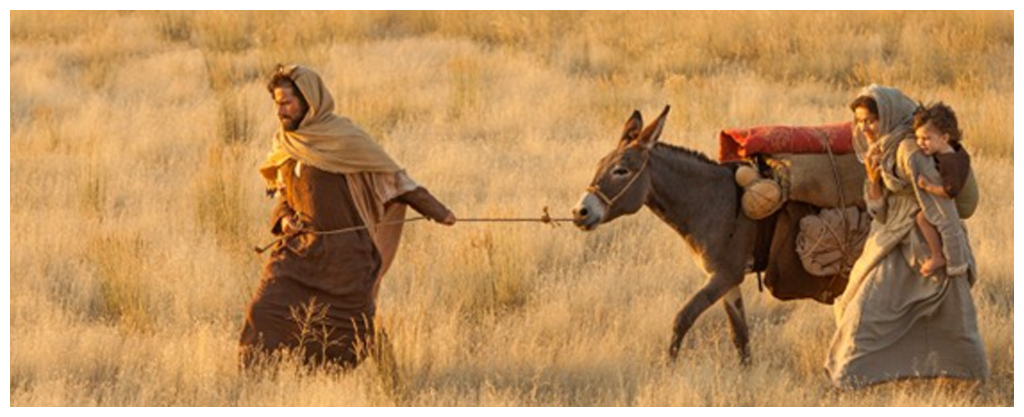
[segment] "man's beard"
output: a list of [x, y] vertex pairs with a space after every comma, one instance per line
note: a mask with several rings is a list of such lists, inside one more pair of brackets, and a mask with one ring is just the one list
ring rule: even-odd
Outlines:
[[300, 124], [301, 120], [295, 120], [283, 117], [279, 119], [282, 126], [284, 130], [289, 131], [293, 131], [297, 130]]

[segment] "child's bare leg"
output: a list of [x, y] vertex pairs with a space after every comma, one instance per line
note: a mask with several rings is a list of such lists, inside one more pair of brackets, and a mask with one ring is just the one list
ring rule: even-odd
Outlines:
[[932, 256], [923, 263], [920, 271], [923, 276], [929, 276], [937, 270], [945, 266], [946, 262], [942, 249], [941, 238], [936, 227], [929, 222], [926, 218], [922, 210], [916, 216], [917, 223], [927, 243]]

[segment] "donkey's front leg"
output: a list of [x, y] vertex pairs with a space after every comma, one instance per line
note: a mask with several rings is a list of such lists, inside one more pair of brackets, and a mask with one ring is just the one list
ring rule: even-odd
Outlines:
[[726, 293], [723, 299], [723, 303], [730, 323], [733, 339], [733, 343], [739, 353], [741, 364], [745, 365], [749, 365], [751, 359], [749, 345], [749, 330], [747, 325], [743, 303], [742, 294], [740, 287], [736, 286]]
[[707, 283], [696, 293], [678, 313], [675, 321], [673, 338], [669, 350], [670, 359], [676, 360], [683, 338], [693, 325], [698, 317], [709, 307], [723, 297], [724, 294], [738, 285], [738, 283], [729, 281], [720, 273], [714, 273]]

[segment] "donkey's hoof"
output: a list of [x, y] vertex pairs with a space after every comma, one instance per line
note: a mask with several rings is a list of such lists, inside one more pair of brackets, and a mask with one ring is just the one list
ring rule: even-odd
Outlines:
[[668, 350], [669, 362], [673, 363], [677, 360], [679, 353], [681, 345], [681, 340], [675, 338], [670, 345]]
[[740, 365], [743, 367], [749, 367], [752, 363], [752, 359], [750, 351], [748, 347], [744, 347], [739, 351], [740, 361]]

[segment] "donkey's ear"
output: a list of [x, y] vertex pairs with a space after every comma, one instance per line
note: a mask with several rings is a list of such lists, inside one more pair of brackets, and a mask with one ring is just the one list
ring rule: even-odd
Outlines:
[[667, 104], [657, 119], [644, 129], [640, 134], [638, 140], [641, 144], [649, 149], [652, 148], [659, 139], [666, 121], [670, 107]]
[[635, 110], [625, 124], [621, 140], [619, 145], [624, 145], [636, 139], [640, 134], [643, 127], [643, 122], [641, 114], [638, 110]]

